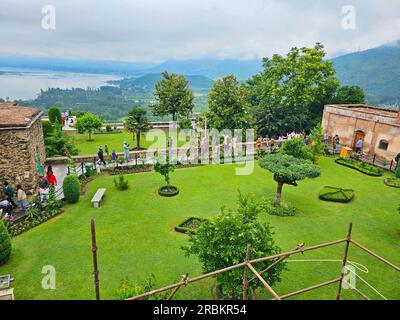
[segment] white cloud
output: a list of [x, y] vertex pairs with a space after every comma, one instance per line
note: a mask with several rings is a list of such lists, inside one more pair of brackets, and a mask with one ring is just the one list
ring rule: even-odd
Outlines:
[[[116, 0], [112, 1], [88, 0], [83, 1], [73, 0], [0, 0], [0, 54], [43, 56], [75, 58], [125, 60], [140, 61], [159, 61], [169, 59], [189, 59], [207, 57], [230, 58], [258, 58], [276, 53], [285, 53], [293, 46], [311, 46], [317, 41], [325, 44], [330, 55], [373, 47], [400, 38], [400, 0], [335, 0], [331, 1], [311, 0], [133, 0]], [[52, 5], [56, 8], [57, 18], [57, 27], [55, 31], [42, 30], [41, 25], [41, 7], [48, 4]], [[341, 25], [343, 5], [354, 5], [357, 12], [357, 29], [344, 31]]]

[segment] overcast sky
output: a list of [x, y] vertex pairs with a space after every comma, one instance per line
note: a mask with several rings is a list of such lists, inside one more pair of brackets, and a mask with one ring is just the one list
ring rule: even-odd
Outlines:
[[[400, 0], [214, 0], [18, 0], [0, 0], [0, 55], [19, 55], [49, 57], [97, 59], [135, 61], [161, 61], [169, 59], [222, 58], [248, 59], [259, 58], [276, 53], [284, 53], [294, 46], [310, 46], [318, 41], [325, 45], [329, 55], [366, 49], [388, 42], [400, 39]], [[42, 9], [43, 5], [52, 5], [56, 10], [56, 30], [46, 30], [42, 28]], [[356, 29], [343, 30], [342, 23], [344, 16], [341, 8], [346, 5], [353, 5], [356, 10]]]

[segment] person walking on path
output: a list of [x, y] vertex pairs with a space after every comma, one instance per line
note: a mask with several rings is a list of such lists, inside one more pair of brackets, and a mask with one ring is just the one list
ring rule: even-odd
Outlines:
[[356, 146], [356, 152], [359, 153], [361, 152], [363, 145], [363, 140], [361, 138], [357, 141]]
[[130, 162], [130, 148], [129, 144], [125, 141], [123, 145], [124, 154], [125, 160], [126, 162]]
[[101, 146], [100, 145], [98, 153], [99, 163], [102, 163], [105, 167], [106, 165], [106, 163], [104, 159], [104, 154]]
[[43, 175], [39, 175], [38, 186], [38, 190], [39, 196], [42, 202], [45, 201], [49, 200], [49, 182]]
[[57, 179], [53, 172], [53, 170], [49, 166], [46, 176], [46, 178], [50, 185], [54, 187], [55, 186], [57, 185]]
[[23, 190], [21, 185], [17, 185], [17, 202], [19, 206], [22, 210], [26, 212], [29, 208], [29, 203], [27, 199], [27, 196], [24, 190]]
[[15, 209], [17, 206], [17, 204], [13, 201], [14, 191], [11, 186], [8, 182], [9, 181], [4, 181], [3, 186], [3, 193], [6, 195], [7, 199], [11, 204]]
[[116, 166], [117, 162], [117, 158], [118, 158], [117, 154], [115, 150], [113, 150], [111, 156], [111, 160], [114, 167]]
[[340, 145], [340, 139], [338, 134], [336, 134], [333, 139], [333, 148], [335, 153], [339, 153], [340, 149], [339, 151]]

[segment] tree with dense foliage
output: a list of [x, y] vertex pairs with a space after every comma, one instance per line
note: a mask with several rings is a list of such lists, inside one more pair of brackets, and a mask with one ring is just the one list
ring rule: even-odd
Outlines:
[[81, 190], [81, 186], [78, 178], [75, 174], [71, 174], [71, 175], [66, 176], [63, 181], [63, 191], [65, 199], [68, 203], [76, 203], [79, 201]]
[[8, 230], [3, 220], [0, 220], [0, 266], [6, 263], [8, 260], [11, 254], [12, 247], [11, 240]]
[[317, 43], [314, 48], [292, 48], [286, 57], [275, 55], [271, 58], [263, 58], [263, 64], [264, 70], [259, 74], [254, 76], [247, 84], [251, 92], [249, 100], [253, 106], [252, 110], [255, 118], [259, 134], [276, 136], [283, 135], [289, 132], [309, 130], [321, 119], [324, 105], [332, 100], [334, 94], [340, 83], [335, 77], [335, 71], [331, 61], [324, 59], [326, 54], [322, 44]]
[[304, 142], [304, 138], [299, 137], [301, 138], [293, 138], [284, 142], [282, 148], [281, 153], [287, 155], [292, 156], [299, 159], [309, 160], [313, 159], [310, 151], [307, 147]]
[[52, 125], [51, 128], [47, 125], [44, 126], [44, 135], [46, 154], [47, 157], [64, 156], [68, 154], [73, 155], [77, 155], [78, 151], [75, 146], [73, 139], [64, 131], [62, 129], [61, 125], [57, 124]]
[[151, 126], [148, 120], [145, 110], [139, 107], [133, 107], [129, 112], [126, 120], [124, 124], [126, 130], [127, 130], [132, 133], [136, 136], [136, 142], [137, 144], [136, 149], [140, 150], [141, 149], [140, 142], [141, 134], [146, 132], [150, 130]]
[[76, 126], [79, 132], [85, 133], [86, 131], [89, 135], [89, 141], [92, 141], [91, 136], [94, 131], [97, 130], [101, 129], [103, 122], [99, 116], [89, 113], [85, 113], [85, 114], [78, 118], [77, 121]]
[[243, 86], [240, 86], [235, 76], [229, 75], [215, 82], [208, 96], [208, 110], [205, 114], [209, 127], [213, 129], [221, 130], [228, 129], [232, 130], [237, 129], [247, 129], [252, 127], [254, 120], [250, 112], [251, 105], [248, 101], [249, 90]]
[[50, 123], [54, 124], [56, 123], [61, 124], [62, 122], [62, 118], [61, 111], [56, 107], [50, 107], [48, 111], [48, 115]]
[[311, 160], [315, 165], [318, 161], [318, 158], [324, 154], [325, 153], [326, 143], [325, 144], [322, 128], [320, 123], [316, 127], [311, 130], [310, 137], [309, 137], [311, 141], [309, 143], [308, 147], [310, 151], [311, 155]]
[[280, 206], [281, 202], [283, 184], [287, 184], [293, 186], [297, 186], [297, 182], [306, 178], [314, 178], [320, 176], [320, 168], [309, 161], [284, 154], [279, 153], [277, 154], [269, 154], [260, 159], [259, 164], [262, 168], [267, 170], [274, 174], [273, 178], [277, 183], [277, 188], [274, 206]]
[[171, 190], [170, 179], [170, 175], [175, 169], [175, 165], [171, 163], [170, 162], [169, 158], [167, 155], [166, 161], [158, 161], [154, 164], [154, 168], [155, 172], [159, 173], [164, 177], [166, 184], [167, 190], [169, 191]]
[[158, 103], [152, 106], [154, 115], [159, 116], [164, 116], [171, 115], [173, 121], [177, 121], [178, 119], [187, 117], [192, 111], [194, 107], [194, 93], [190, 90], [188, 82], [184, 76], [166, 72], [162, 73], [164, 79], [155, 84], [155, 89], [154, 96]]
[[332, 102], [332, 103], [337, 104], [364, 104], [366, 103], [365, 98], [365, 93], [363, 89], [361, 87], [357, 86], [341, 86], [337, 91], [334, 96]]
[[[183, 249], [188, 254], [194, 254], [198, 256], [202, 264], [205, 273], [228, 267], [243, 262], [246, 258], [246, 252], [247, 244], [250, 244], [250, 255], [251, 259], [255, 259], [280, 253], [281, 249], [275, 244], [272, 229], [269, 224], [261, 223], [256, 219], [259, 212], [258, 206], [253, 199], [247, 196], [243, 196], [239, 194], [238, 206], [237, 210], [227, 210], [223, 208], [218, 216], [211, 218], [200, 225], [195, 235], [191, 235], [189, 240], [190, 246]], [[217, 286], [223, 297], [237, 299], [242, 297], [243, 293], [243, 269], [239, 268], [216, 276]], [[280, 263], [263, 274], [263, 277], [270, 286], [280, 281], [280, 276], [281, 272], [284, 268], [284, 263]], [[249, 296], [259, 287], [263, 287], [260, 281], [251, 281], [249, 284]], [[260, 272], [271, 265], [272, 261], [267, 261], [253, 266]]]

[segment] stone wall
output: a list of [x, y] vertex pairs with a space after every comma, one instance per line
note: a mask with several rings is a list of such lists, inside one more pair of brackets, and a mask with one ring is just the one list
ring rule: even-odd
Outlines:
[[[332, 138], [335, 134], [339, 135], [341, 144], [353, 148], [355, 137], [357, 131], [362, 131], [365, 135], [363, 151], [371, 155], [376, 155], [381, 158], [392, 160], [400, 151], [400, 125], [396, 116], [389, 117], [380, 115], [377, 113], [373, 113], [366, 114], [359, 111], [355, 111], [331, 107], [325, 107], [322, 123], [323, 128]], [[381, 140], [387, 141], [389, 145], [387, 151], [379, 148]]]
[[0, 130], [0, 177], [1, 183], [5, 180], [9, 181], [15, 189], [16, 184], [21, 184], [26, 189], [34, 188], [36, 184], [38, 176], [38, 172], [36, 162], [36, 150], [39, 151], [41, 163], [45, 163], [45, 151], [43, 134], [41, 121], [37, 120], [30, 128], [13, 130]]

